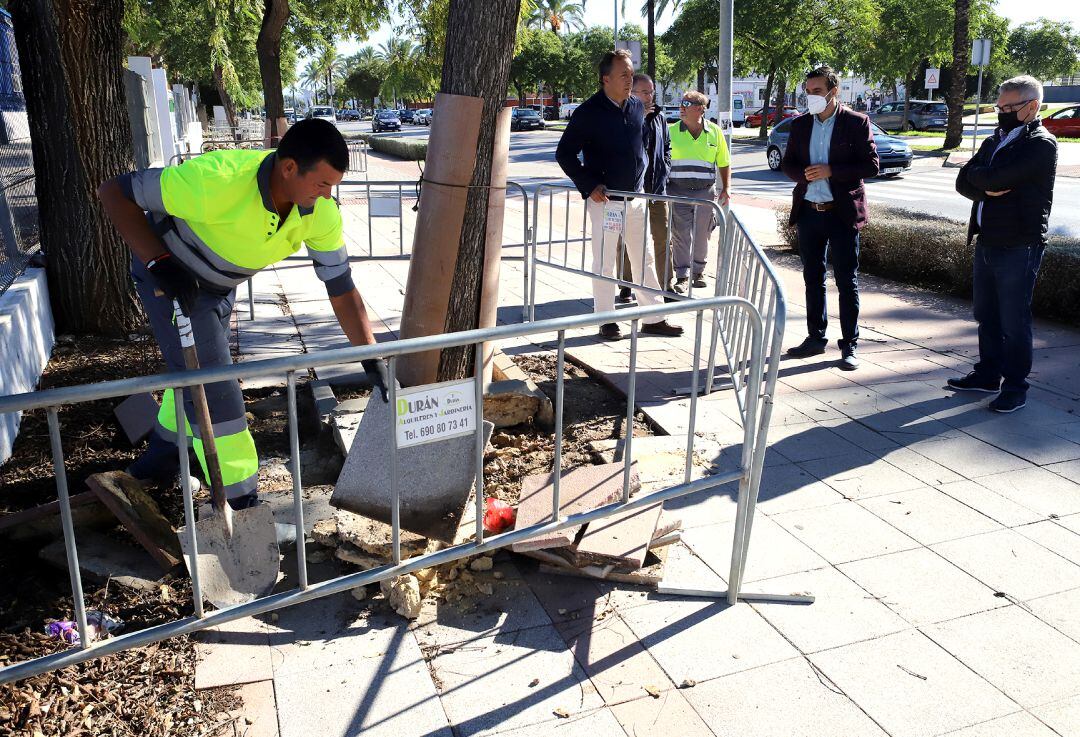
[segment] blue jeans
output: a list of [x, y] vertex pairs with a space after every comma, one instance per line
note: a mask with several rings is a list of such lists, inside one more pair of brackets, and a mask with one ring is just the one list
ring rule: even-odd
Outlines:
[[978, 324], [980, 361], [975, 365], [975, 374], [989, 381], [1003, 379], [1002, 390], [1024, 392], [1028, 389], [1027, 377], [1031, 370], [1033, 351], [1031, 304], [1034, 286], [1044, 250], [1044, 246], [1005, 248], [976, 245], [973, 270], [974, 316]]
[[799, 250], [803, 266], [806, 303], [808, 337], [825, 340], [827, 324], [826, 280], [828, 259], [831, 251], [834, 277], [839, 293], [839, 312], [842, 338], [839, 342], [841, 348], [848, 346], [855, 347], [859, 338], [858, 321], [860, 305], [858, 287], [859, 248], [859, 231], [853, 226], [845, 224], [832, 212], [819, 212], [803, 206], [797, 220]]

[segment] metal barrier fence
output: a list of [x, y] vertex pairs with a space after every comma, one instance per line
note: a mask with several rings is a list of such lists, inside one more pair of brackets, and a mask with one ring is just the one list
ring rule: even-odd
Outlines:
[[[744, 525], [736, 528], [732, 552], [732, 571], [741, 573], [755, 497], [752, 466], [763, 458], [756, 413], [763, 377], [763, 324], [755, 306], [744, 298], [721, 296], [592, 315], [584, 315], [312, 353], [299, 356], [40, 391], [0, 398], [0, 413], [46, 409], [62, 524], [77, 626], [82, 633], [88, 632], [81, 575], [61, 440], [60, 406], [171, 388], [182, 398], [184, 389], [196, 384], [248, 378], [285, 375], [287, 387], [295, 530], [304, 530], [297, 408], [297, 371], [374, 359], [389, 359], [390, 405], [396, 406], [396, 367], [401, 356], [458, 346], [472, 346], [474, 355], [474, 415], [476, 515], [474, 540], [405, 560], [401, 559], [399, 475], [396, 428], [389, 427], [393, 563], [317, 583], [309, 583], [302, 533], [297, 535], [298, 587], [220, 610], [204, 611], [196, 555], [189, 555], [195, 616], [92, 643], [85, 635], [77, 648], [0, 668], [1, 684], [178, 635], [189, 634], [247, 616], [259, 614], [499, 548], [537, 536], [697, 492], [715, 490], [732, 481], [739, 482], [738, 514]], [[696, 389], [705, 315], [718, 309], [744, 313], [751, 340], [746, 390], [747, 409], [741, 458], [735, 469], [693, 480], [691, 474], [698, 397], [695, 390], [690, 397], [685, 471], [681, 484], [629, 498], [639, 323], [675, 314], [694, 313], [695, 329], [692, 377]], [[483, 527], [484, 508], [483, 343], [541, 334], [557, 334], [553, 496], [551, 520], [489, 537]], [[631, 321], [622, 500], [595, 509], [565, 517], [559, 515], [564, 409], [564, 369], [567, 331], [591, 328], [615, 319]], [[176, 433], [189, 551], [197, 550], [193, 498], [187, 473], [188, 449], [185, 433]], [[768, 600], [805, 601], [806, 596], [740, 595], [737, 576], [733, 576], [726, 599], [764, 598]], [[178, 426], [183, 426], [183, 401], [176, 401]]]
[[[692, 385], [684, 390], [694, 398], [699, 390], [708, 395], [718, 386], [731, 387], [744, 428], [758, 427], [755, 450], [740, 497], [750, 500], [747, 506], [740, 504], [736, 524], [736, 544], [740, 553], [732, 556], [729, 584], [732, 591], [739, 590], [760, 483], [786, 320], [786, 305], [780, 281], [766, 255], [752, 239], [734, 212], [724, 213], [715, 201], [609, 190], [608, 195], [642, 201], [668, 203], [665, 254], [671, 254], [673, 213], [672, 204], [712, 210], [720, 229], [714, 260], [715, 276], [711, 299], [736, 297], [752, 303], [761, 322], [760, 332], [744, 312], [726, 305], [710, 313], [710, 336], [705, 381], [699, 384], [695, 362]], [[696, 300], [692, 281], [686, 295], [656, 289], [620, 275], [626, 245], [623, 238], [617, 250], [614, 275], [610, 275], [604, 248], [599, 263], [587, 261], [587, 244], [591, 242], [587, 203], [582, 204], [580, 237], [571, 237], [571, 199], [581, 197], [577, 190], [569, 186], [541, 184], [534, 193], [533, 234], [526, 271], [529, 281], [526, 301], [530, 319], [535, 319], [536, 287], [540, 267], [656, 294], [675, 301]], [[557, 199], [565, 199], [561, 239], [555, 236], [555, 206]], [[648, 217], [643, 218], [641, 275], [645, 268], [649, 246]], [[547, 239], [541, 238], [542, 202], [547, 199]], [[724, 376], [717, 377], [717, 353], [723, 356]], [[572, 244], [580, 244], [580, 255], [571, 250]], [[627, 205], [623, 198], [623, 223]], [[760, 355], [761, 365], [752, 358]], [[618, 209], [618, 199], [612, 203]]]

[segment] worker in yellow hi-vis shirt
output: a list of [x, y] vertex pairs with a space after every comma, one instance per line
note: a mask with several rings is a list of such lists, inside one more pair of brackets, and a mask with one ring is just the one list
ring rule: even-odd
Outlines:
[[[192, 322], [201, 367], [231, 364], [228, 331], [237, 286], [263, 268], [293, 254], [305, 244], [345, 335], [354, 346], [376, 342], [362, 298], [353, 283], [344, 240], [341, 214], [330, 194], [348, 168], [348, 149], [338, 129], [328, 121], [309, 118], [289, 128], [276, 150], [223, 150], [204, 154], [178, 166], [141, 170], [104, 182], [98, 192], [105, 210], [132, 252], [132, 276], [168, 368], [177, 372], [186, 368], [173, 319], [174, 298]], [[244, 399], [237, 380], [208, 384], [205, 388], [227, 499], [235, 510], [257, 504], [258, 456], [245, 419]], [[144, 483], [170, 483], [178, 474], [175, 409], [172, 390], [166, 391], [148, 448], [127, 471]], [[189, 437], [203, 467], [207, 472], [190, 392], [185, 392]], [[363, 365], [385, 402], [386, 378], [383, 361], [365, 361]]]
[[[667, 195], [718, 201], [722, 206], [728, 204], [730, 183], [730, 157], [722, 128], [704, 119], [709, 100], [701, 92], [689, 91], [683, 95], [680, 110], [680, 122], [669, 125], [671, 145], [671, 166], [667, 187]], [[673, 291], [685, 295], [691, 285], [696, 289], [705, 288], [704, 273], [708, 256], [710, 234], [717, 225], [712, 207], [672, 204], [672, 256], [676, 279]]]

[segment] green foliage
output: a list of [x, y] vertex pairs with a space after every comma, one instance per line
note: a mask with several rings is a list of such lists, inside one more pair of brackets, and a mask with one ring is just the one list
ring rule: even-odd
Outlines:
[[562, 37], [548, 30], [531, 30], [526, 28], [518, 32], [518, 49], [511, 62], [510, 73], [511, 84], [519, 91], [534, 88], [537, 82], [545, 84], [549, 89], [559, 87], [564, 71], [564, 45]]
[[1069, 76], [1080, 70], [1080, 36], [1069, 23], [1042, 18], [1037, 21], [1025, 23], [1013, 30], [1008, 39], [1007, 51], [1020, 72], [1030, 74], [1041, 80], [1048, 80], [1062, 76]]

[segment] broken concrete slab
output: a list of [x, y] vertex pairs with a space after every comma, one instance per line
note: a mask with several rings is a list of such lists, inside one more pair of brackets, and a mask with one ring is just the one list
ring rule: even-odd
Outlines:
[[139, 482], [123, 471], [93, 474], [86, 479], [87, 485], [103, 504], [108, 507], [125, 528], [148, 552], [164, 571], [169, 571], [181, 561], [181, 547], [173, 527], [161, 512], [155, 500], [144, 490]]
[[[398, 488], [400, 495], [400, 520], [402, 528], [430, 538], [453, 542], [475, 481], [475, 436], [465, 435], [397, 450]], [[363, 440], [352, 444], [330, 502], [336, 507], [388, 523], [392, 518], [390, 450], [393, 430], [393, 410], [386, 401], [369, 402], [356, 433]], [[482, 431], [485, 446], [490, 436], [494, 425], [485, 421]]]
[[114, 414], [129, 441], [133, 445], [137, 445], [148, 436], [155, 426], [159, 407], [158, 402], [150, 392], [139, 393], [128, 397], [114, 408]]
[[[560, 483], [560, 516], [567, 516], [587, 511], [610, 503], [620, 498], [623, 491], [624, 470], [623, 464], [611, 464], [582, 466], [563, 473]], [[531, 475], [523, 479], [515, 529], [521, 529], [550, 520], [553, 506], [554, 473]], [[512, 549], [517, 552], [569, 546], [576, 539], [580, 526], [543, 534], [512, 545]], [[632, 466], [630, 482], [631, 495], [641, 487], [636, 469]]]
[[334, 408], [338, 406], [338, 401], [334, 393], [332, 385], [323, 379], [310, 382], [310, 386], [317, 415], [321, 418], [331, 413]]
[[[111, 581], [127, 587], [144, 591], [156, 591], [160, 584], [159, 580], [162, 574], [152, 559], [141, 550], [100, 533], [88, 530], [79, 530], [76, 537], [78, 547], [79, 567], [84, 578], [100, 583]], [[56, 540], [38, 551], [41, 559], [61, 569], [67, 570], [67, 561], [64, 540]]]
[[510, 380], [492, 382], [485, 391], [483, 402], [485, 419], [493, 423], [496, 428], [507, 427], [532, 422], [548, 427], [555, 421], [551, 400], [530, 381]]
[[[351, 546], [362, 554], [378, 560], [381, 564], [393, 558], [392, 527], [381, 521], [342, 509], [335, 509], [332, 517], [319, 520], [312, 527], [312, 538], [320, 544], [328, 547], [349, 549], [345, 546]], [[417, 556], [427, 549], [427, 540], [419, 535], [403, 530], [400, 537], [402, 559]]]
[[519, 380], [525, 382], [530, 381], [526, 373], [507, 355], [501, 349], [497, 349], [493, 352], [492, 359], [492, 377], [493, 381]]
[[661, 504], [655, 504], [644, 508], [627, 511], [588, 524], [580, 540], [572, 547], [577, 565], [581, 566], [596, 565], [601, 566], [614, 565], [616, 571], [627, 572], [641, 568], [654, 535], [661, 512]]
[[[641, 477], [642, 486], [648, 492], [684, 482], [687, 436], [681, 435], [635, 437], [631, 445], [631, 455]], [[720, 469], [724, 462], [722, 455], [723, 445], [712, 438], [695, 436], [691, 470], [691, 480], [702, 478]], [[625, 439], [592, 441], [589, 446], [594, 457], [605, 463], [622, 463]]]
[[348, 400], [335, 404], [329, 415], [328, 421], [334, 434], [334, 440], [342, 454], [347, 456], [352, 446], [364, 412], [370, 397], [361, 397]]

